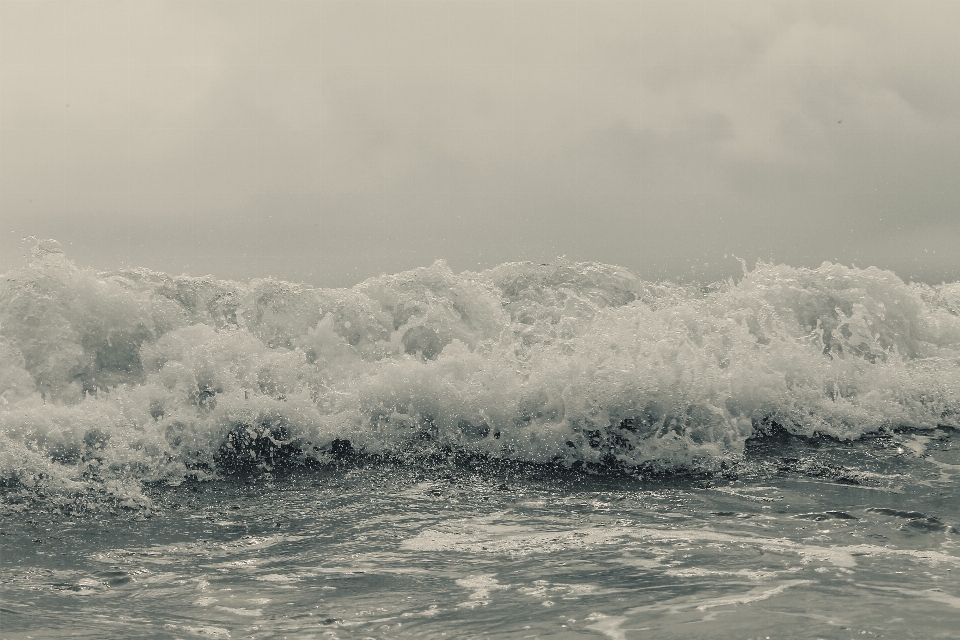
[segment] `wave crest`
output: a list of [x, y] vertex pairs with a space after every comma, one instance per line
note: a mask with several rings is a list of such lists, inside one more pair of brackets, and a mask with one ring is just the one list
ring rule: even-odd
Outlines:
[[568, 465], [592, 464], [661, 469], [711, 468], [741, 453], [747, 438], [770, 422], [796, 434], [855, 438], [884, 428], [960, 426], [960, 282], [935, 286], [905, 283], [891, 272], [825, 263], [816, 270], [761, 263], [741, 279], [700, 286], [647, 282], [621, 267], [592, 263], [504, 264], [485, 272], [454, 274], [444, 263], [368, 280], [350, 289], [322, 289], [264, 278], [245, 283], [164, 274], [141, 269], [102, 274], [75, 266], [51, 242], [39, 244], [28, 267], [4, 275], [0, 293], [0, 482], [67, 494], [94, 489], [137, 503], [140, 482], [180, 482], [185, 476], [269, 468], [282, 461], [319, 462], [349, 453], [387, 455], [436, 447], [483, 456]]

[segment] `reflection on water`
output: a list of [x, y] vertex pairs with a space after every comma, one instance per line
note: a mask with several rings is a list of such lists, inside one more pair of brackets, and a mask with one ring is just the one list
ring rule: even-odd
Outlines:
[[359, 637], [763, 637], [779, 638], [952, 637], [960, 614], [960, 509], [954, 491], [960, 463], [955, 432], [940, 430], [846, 443], [797, 440], [755, 443], [742, 467], [722, 478], [652, 481], [626, 477], [596, 477], [521, 465], [409, 467], [358, 464], [282, 477], [196, 483], [154, 490], [155, 515], [58, 515], [3, 495], [1, 588], [2, 637], [336, 638]]

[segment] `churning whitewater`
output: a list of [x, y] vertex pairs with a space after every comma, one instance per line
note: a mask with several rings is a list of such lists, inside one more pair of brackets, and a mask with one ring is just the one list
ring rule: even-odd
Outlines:
[[367, 280], [349, 289], [322, 289], [270, 279], [237, 282], [132, 269], [102, 274], [73, 264], [53, 241], [43, 241], [26, 267], [6, 274], [0, 283], [0, 483], [60, 500], [95, 495], [132, 508], [148, 506], [143, 483], [178, 484], [188, 477], [209, 478], [239, 471], [269, 471], [276, 465], [319, 464], [348, 455], [408, 457], [436, 451], [567, 466], [647, 471], [713, 470], [739, 458], [750, 435], [773, 429], [852, 440], [867, 433], [898, 428], [960, 427], [960, 282], [933, 286], [904, 282], [890, 271], [825, 263], [816, 270], [761, 263], [740, 278], [703, 287], [643, 280], [624, 268], [596, 263], [506, 263], [484, 272], [453, 273], [444, 263]]

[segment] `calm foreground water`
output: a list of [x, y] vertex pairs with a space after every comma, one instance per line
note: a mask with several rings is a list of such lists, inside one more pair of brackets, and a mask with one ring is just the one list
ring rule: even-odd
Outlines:
[[102, 638], [592, 637], [625, 638], [918, 638], [955, 637], [960, 623], [960, 504], [955, 491], [960, 465], [960, 439], [952, 429], [843, 442], [781, 438], [752, 444], [741, 467], [711, 478], [646, 480], [590, 475], [528, 466], [433, 462], [416, 465], [349, 464], [273, 478], [257, 476], [155, 490], [155, 513], [147, 518], [132, 512], [62, 515], [4, 495], [0, 576], [3, 638], [97, 637]]

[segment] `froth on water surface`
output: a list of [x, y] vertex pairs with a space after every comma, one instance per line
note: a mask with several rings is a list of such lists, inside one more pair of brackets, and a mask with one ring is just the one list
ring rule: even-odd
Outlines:
[[135, 509], [150, 508], [142, 487], [296, 464], [321, 465], [345, 455], [394, 456], [439, 448], [465, 455], [572, 467], [636, 469], [648, 472], [717, 471], [740, 458], [749, 437], [774, 428], [796, 435], [851, 439], [892, 429], [958, 426], [960, 412], [960, 286], [907, 284], [891, 272], [826, 264], [815, 270], [760, 263], [740, 279], [704, 287], [645, 281], [620, 267], [591, 263], [505, 264], [485, 272], [455, 274], [443, 264], [368, 280], [350, 289], [321, 289], [263, 278], [244, 283], [163, 274], [140, 269], [101, 274], [72, 264], [53, 241], [39, 243], [28, 266], [4, 275], [0, 288], [0, 482], [53, 500], [109, 502]]
[[826, 264], [815, 270], [761, 263], [736, 280], [700, 286], [644, 281], [623, 268], [593, 263], [505, 264], [481, 273], [454, 273], [443, 264], [368, 280], [350, 289], [321, 289], [264, 278], [242, 283], [133, 270], [101, 274], [72, 264], [53, 242], [43, 242], [30, 263], [0, 280], [0, 625], [4, 637], [351, 637], [557, 636], [638, 637], [952, 637], [960, 610], [956, 430], [960, 425], [960, 284], [907, 284], [891, 272]]
[[952, 637], [960, 611], [960, 555], [957, 550], [960, 511], [954, 492], [960, 459], [955, 432], [942, 429], [851, 442], [783, 437], [779, 446], [753, 441], [739, 467], [723, 476], [665, 476], [649, 479], [514, 462], [437, 459], [422, 465], [355, 460], [285, 475], [260, 474], [146, 489], [153, 510], [64, 515], [60, 510], [23, 509], [9, 503], [0, 523], [4, 549], [0, 570], [4, 637], [256, 637], [486, 637], [731, 638]]

